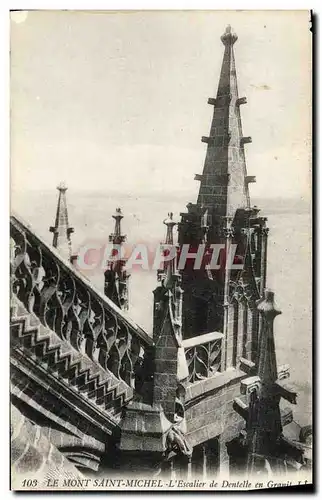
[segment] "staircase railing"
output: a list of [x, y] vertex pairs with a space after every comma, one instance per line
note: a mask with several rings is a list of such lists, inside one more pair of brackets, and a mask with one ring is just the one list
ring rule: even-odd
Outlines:
[[72, 346], [100, 364], [103, 368], [111, 371], [117, 378], [121, 379], [134, 389], [136, 380], [141, 380], [144, 361], [148, 356], [149, 349], [153, 348], [153, 339], [109, 299], [98, 291], [67, 261], [63, 259], [55, 249], [49, 246], [16, 216], [11, 216], [11, 290], [24, 305], [30, 313], [34, 313], [40, 320], [42, 324], [55, 332], [61, 339], [69, 341]]
[[219, 332], [210, 333], [187, 339], [183, 341], [183, 346], [184, 348], [188, 366], [189, 374], [188, 382], [193, 383], [215, 375], [220, 370], [221, 360], [221, 355], [223, 334]]

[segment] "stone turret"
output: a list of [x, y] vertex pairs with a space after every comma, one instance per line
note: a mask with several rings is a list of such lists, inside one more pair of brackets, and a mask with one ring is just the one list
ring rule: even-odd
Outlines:
[[236, 397], [235, 404], [236, 411], [246, 419], [246, 426], [247, 468], [250, 475], [260, 472], [279, 473], [289, 469], [299, 469], [306, 465], [305, 454], [305, 445], [284, 436], [284, 429], [293, 421], [293, 414], [290, 408], [281, 409], [280, 404], [281, 398], [292, 404], [297, 404], [297, 392], [293, 385], [289, 383], [290, 371], [288, 366], [277, 367], [275, 343], [274, 338], [274, 319], [282, 313], [275, 307], [274, 295], [272, 291], [266, 290], [263, 298], [258, 301], [257, 308], [261, 317], [261, 330], [259, 344], [258, 365], [255, 374], [241, 381], [241, 392], [246, 399], [246, 403]]
[[[133, 401], [125, 409], [123, 419], [120, 425], [121, 432], [120, 447], [123, 457], [130, 457], [131, 465], [131, 470], [142, 467], [142, 460], [149, 464], [146, 468], [150, 467], [154, 470], [164, 470], [173, 465], [172, 460], [177, 455], [182, 459], [186, 465], [192, 454], [192, 448], [185, 437], [186, 427], [184, 403], [185, 393], [184, 383], [189, 375], [187, 363], [182, 342], [182, 290], [180, 285], [181, 277], [177, 270], [177, 254], [173, 252], [174, 258], [164, 262], [162, 269], [158, 269], [158, 280], [160, 284], [154, 291], [153, 351], [151, 357], [153, 377], [151, 381], [145, 383], [147, 389], [142, 391], [143, 397]], [[169, 251], [175, 247], [173, 235], [173, 229], [176, 224], [173, 218], [173, 214], [169, 213], [164, 222], [167, 228], [167, 234], [163, 249]]]
[[161, 284], [154, 290], [154, 317], [153, 338], [155, 345], [155, 366], [153, 390], [153, 399], [154, 403], [159, 404], [163, 407], [165, 414], [170, 421], [174, 422], [176, 404], [180, 406], [180, 402], [177, 398], [178, 386], [178, 382], [188, 376], [188, 372], [185, 358], [182, 346], [182, 299], [181, 276], [177, 269], [177, 257], [176, 246], [173, 239], [173, 229], [176, 224], [173, 219], [173, 214], [169, 213], [168, 218], [163, 221], [167, 228], [167, 234], [164, 248], [169, 252], [174, 247], [173, 257], [171, 260], [164, 262], [163, 269], [158, 270], [158, 280]]
[[57, 207], [56, 214], [55, 225], [50, 227], [49, 229], [53, 234], [53, 246], [60, 252], [62, 256], [69, 260], [73, 260], [72, 253], [72, 248], [71, 239], [70, 235], [74, 232], [74, 228], [69, 226], [67, 204], [66, 196], [67, 186], [62, 181], [57, 187], [59, 194]]
[[122, 257], [122, 245], [126, 239], [126, 235], [123, 235], [121, 231], [121, 221], [124, 217], [120, 208], [117, 208], [115, 214], [112, 216], [115, 221], [115, 225], [114, 232], [109, 235], [109, 242], [113, 244], [111, 255], [107, 265], [107, 269], [104, 274], [105, 281], [104, 284], [104, 289], [105, 295], [111, 299], [117, 306], [124, 310], [128, 310], [129, 306], [129, 296], [128, 283], [130, 275], [125, 269], [126, 259]]

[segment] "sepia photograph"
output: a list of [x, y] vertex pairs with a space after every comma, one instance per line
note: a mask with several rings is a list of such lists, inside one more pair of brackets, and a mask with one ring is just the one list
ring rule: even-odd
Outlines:
[[311, 12], [307, 10], [158, 10], [19, 10], [10, 12], [10, 443], [11, 490], [166, 491], [229, 491], [289, 489], [300, 486], [312, 487], [313, 452], [312, 409], [312, 52]]

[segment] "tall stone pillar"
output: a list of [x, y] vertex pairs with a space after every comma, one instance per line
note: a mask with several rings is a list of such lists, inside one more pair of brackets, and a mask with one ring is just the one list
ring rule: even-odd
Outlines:
[[232, 239], [234, 234], [234, 230], [232, 226], [232, 217], [225, 217], [226, 221], [226, 227], [223, 228], [222, 231], [225, 238], [225, 257], [224, 264], [225, 266], [224, 277], [224, 336], [222, 350], [222, 371], [226, 370], [228, 366], [228, 361], [231, 348], [233, 333], [233, 329], [230, 328], [230, 318], [229, 314], [230, 310], [229, 295], [230, 264], [230, 256]]
[[218, 437], [219, 451], [219, 474], [226, 477], [227, 478], [229, 474], [229, 457], [227, 449], [227, 447], [224, 434], [222, 434]]
[[261, 275], [260, 288], [260, 292], [261, 298], [263, 295], [266, 287], [267, 267], [267, 248], [268, 238], [269, 228], [262, 225], [261, 230]]
[[187, 464], [187, 480], [193, 479], [192, 478], [192, 464], [191, 457], [189, 457]]

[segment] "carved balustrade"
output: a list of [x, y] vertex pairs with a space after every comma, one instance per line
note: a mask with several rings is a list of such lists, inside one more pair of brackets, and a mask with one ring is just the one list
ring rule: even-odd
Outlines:
[[35, 314], [45, 326], [50, 328], [62, 339], [70, 342], [73, 347], [97, 362], [105, 369], [109, 370], [118, 378], [135, 388], [135, 381], [141, 379], [149, 349], [153, 348], [153, 340], [107, 297], [101, 294], [54, 249], [45, 243], [25, 224], [16, 216], [11, 216], [11, 290], [30, 312]]
[[189, 374], [188, 382], [193, 383], [215, 375], [221, 369], [221, 355], [223, 334], [219, 332], [214, 332], [184, 340], [183, 343], [188, 366]]

